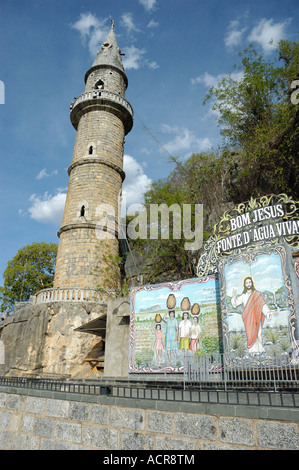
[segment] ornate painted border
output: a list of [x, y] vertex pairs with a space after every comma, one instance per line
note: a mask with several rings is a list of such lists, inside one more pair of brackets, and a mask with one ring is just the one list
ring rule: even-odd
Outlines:
[[[285, 265], [286, 267], [286, 251], [284, 247], [279, 245], [273, 246], [275, 247], [261, 248], [254, 251], [255, 252], [240, 253], [233, 256], [223, 258], [218, 262], [220, 286], [220, 297], [223, 332], [223, 341], [226, 366], [229, 367], [234, 366], [234, 363], [230, 356], [228, 346], [229, 343], [228, 338], [228, 327], [225, 318], [228, 310], [225, 303], [226, 284], [224, 274], [224, 266], [242, 260], [249, 262], [255, 261], [258, 256], [272, 253], [280, 255], [283, 276], [285, 285], [288, 291], [288, 296], [286, 300], [286, 304], [290, 311], [291, 312], [288, 319], [290, 336], [290, 343], [294, 352], [298, 353], [298, 347], [295, 339], [296, 317], [293, 292], [290, 278], [286, 272]], [[259, 364], [261, 362], [257, 359], [252, 362]]]
[[134, 323], [135, 317], [135, 298], [137, 293], [141, 291], [154, 291], [163, 288], [168, 288], [170, 292], [179, 291], [187, 285], [197, 284], [201, 284], [213, 280], [218, 282], [218, 276], [214, 275], [211, 275], [200, 278], [196, 278], [173, 282], [161, 283], [162, 284], [133, 287], [131, 290], [131, 311], [130, 322], [129, 345], [129, 373], [184, 373], [184, 368], [183, 366], [176, 368], [170, 366], [155, 370], [151, 368], [138, 368], [134, 363], [133, 359], [134, 349], [135, 327]]

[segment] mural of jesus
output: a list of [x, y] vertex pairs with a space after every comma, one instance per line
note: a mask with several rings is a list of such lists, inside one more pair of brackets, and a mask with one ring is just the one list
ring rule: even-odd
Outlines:
[[243, 305], [244, 309], [242, 315], [247, 338], [247, 346], [249, 353], [256, 354], [262, 354], [265, 350], [262, 343], [262, 327], [266, 317], [268, 322], [271, 320], [272, 316], [278, 313], [271, 311], [264, 298], [261, 292], [260, 292], [255, 289], [254, 282], [251, 276], [247, 276], [243, 282], [243, 293], [237, 297], [236, 290], [233, 288], [231, 303], [235, 309], [238, 305]]

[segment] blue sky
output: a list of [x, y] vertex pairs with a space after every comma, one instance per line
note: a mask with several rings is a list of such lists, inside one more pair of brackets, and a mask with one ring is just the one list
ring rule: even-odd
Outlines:
[[165, 309], [167, 304], [167, 299], [170, 293], [174, 294], [176, 299], [176, 308], [179, 307], [184, 297], [188, 297], [192, 306], [195, 302], [200, 304], [207, 303], [215, 303], [219, 301], [216, 295], [217, 284], [214, 279], [210, 279], [203, 282], [197, 279], [193, 280], [188, 280], [188, 283], [172, 283], [171, 288], [164, 284], [154, 286], [153, 290], [138, 290], [135, 295], [134, 304], [135, 312], [138, 313], [142, 309], [148, 309], [153, 306], [160, 305], [161, 309]]
[[275, 53], [275, 46], [268, 45], [271, 38], [276, 45], [280, 39], [298, 40], [298, 2], [291, 0], [280, 1], [186, 0], [74, 0], [0, 0], [0, 84], [4, 84], [4, 99], [0, 99], [0, 150], [1, 160], [0, 209], [1, 223], [0, 274], [4, 272], [8, 261], [16, 254], [19, 248], [34, 242], [59, 242], [56, 233], [60, 226], [68, 181], [67, 168], [71, 163], [75, 136], [69, 117], [69, 103], [84, 91], [84, 75], [91, 65], [110, 28], [110, 19], [114, 18], [117, 43], [125, 55], [123, 59], [129, 82], [126, 97], [134, 108], [134, 127], [126, 138], [125, 151], [125, 169], [127, 176], [123, 187], [128, 203], [142, 202], [142, 196], [150, 182], [167, 176], [173, 167], [169, 160], [169, 155], [187, 158], [194, 152], [208, 151], [222, 144], [216, 118], [209, 105], [203, 106], [202, 102], [210, 86], [215, 85], [223, 75], [241, 72], [233, 68], [239, 62], [238, 53], [252, 43], [270, 59]]
[[261, 255], [254, 261], [249, 264], [247, 259], [235, 262], [232, 266], [227, 265], [224, 270], [225, 274], [226, 290], [227, 295], [232, 296], [232, 290], [236, 289], [238, 295], [241, 295], [243, 291], [243, 281], [246, 276], [251, 276], [253, 277], [256, 289], [263, 292], [266, 291], [274, 293], [285, 284], [283, 276], [280, 255], [272, 253], [268, 255]]

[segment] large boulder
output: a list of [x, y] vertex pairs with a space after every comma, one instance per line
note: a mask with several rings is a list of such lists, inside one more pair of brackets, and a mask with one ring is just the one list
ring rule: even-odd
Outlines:
[[44, 304], [34, 305], [29, 303], [18, 305], [13, 314], [0, 323], [0, 339], [4, 345], [5, 357], [4, 374], [9, 375], [47, 375], [51, 374], [78, 377], [85, 377], [89, 371], [88, 364], [82, 362], [95, 343], [99, 341], [99, 337], [94, 334], [75, 331], [79, 327], [99, 317], [106, 315], [106, 305], [97, 303], [67, 302], [54, 302]]

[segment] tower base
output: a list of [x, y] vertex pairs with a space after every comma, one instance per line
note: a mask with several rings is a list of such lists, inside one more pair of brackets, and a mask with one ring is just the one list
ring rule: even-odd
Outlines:
[[[2, 375], [15, 376], [22, 376], [29, 375], [82, 378], [90, 376], [90, 369], [85, 359], [97, 344], [97, 356], [104, 358], [104, 349], [106, 328], [105, 328], [107, 309], [107, 304], [94, 302], [52, 302], [34, 305], [29, 303], [16, 306], [14, 314], [0, 324], [0, 340], [4, 343], [5, 363], [2, 371]], [[104, 327], [101, 331], [102, 335], [84, 333], [75, 330], [82, 325], [97, 318], [102, 318]]]

